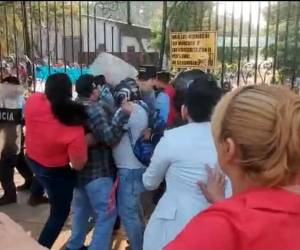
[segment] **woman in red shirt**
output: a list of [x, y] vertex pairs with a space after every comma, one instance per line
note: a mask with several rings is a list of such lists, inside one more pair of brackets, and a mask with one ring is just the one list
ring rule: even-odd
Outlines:
[[45, 225], [39, 238], [39, 243], [47, 248], [51, 248], [69, 215], [73, 192], [74, 182], [74, 169], [81, 170], [87, 159], [87, 148], [85, 138], [83, 125], [86, 118], [84, 107], [72, 101], [72, 84], [69, 78], [66, 74], [53, 74], [48, 77], [45, 88], [45, 94], [40, 93], [36, 93], [29, 97], [25, 107], [26, 136], [26, 148], [27, 158], [29, 165], [39, 182], [43, 185], [47, 192], [51, 206], [50, 211], [50, 215]]
[[[300, 249], [300, 188], [299, 183], [300, 157], [300, 97], [286, 89], [264, 85], [255, 85], [238, 89], [226, 95], [218, 104], [212, 117], [212, 127], [218, 153], [219, 163], [223, 170], [229, 177], [232, 183], [233, 191], [233, 197], [227, 200], [219, 201], [205, 211], [197, 215], [175, 239], [164, 248], [168, 250], [194, 250], [198, 249], [213, 250], [278, 250], [285, 250]], [[208, 192], [212, 202], [219, 200], [218, 192]]]

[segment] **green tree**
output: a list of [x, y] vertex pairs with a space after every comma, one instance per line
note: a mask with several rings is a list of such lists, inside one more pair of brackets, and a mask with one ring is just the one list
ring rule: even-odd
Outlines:
[[[296, 40], [296, 37], [300, 38], [299, 30], [300, 26], [299, 24], [297, 30], [297, 14], [299, 17], [300, 11], [300, 3], [295, 1], [296, 2], [280, 2], [279, 20], [278, 31], [277, 56], [277, 66], [279, 78], [277, 81], [282, 82], [285, 78], [289, 78], [293, 77], [295, 70], [296, 76], [300, 74], [300, 63], [299, 59], [300, 55], [300, 46], [299, 41]], [[278, 8], [278, 3], [271, 5], [270, 12], [270, 22], [269, 35], [275, 37], [276, 35], [277, 12]], [[268, 45], [268, 48], [264, 48], [263, 53], [265, 54], [267, 51], [269, 56], [274, 57], [276, 52], [275, 47], [275, 43]], [[267, 7], [263, 12], [266, 18], [269, 13]], [[288, 35], [286, 32], [286, 28], [288, 24]], [[296, 44], [296, 43], [298, 43], [298, 47], [296, 51]], [[298, 18], [298, 23], [300, 21]]]

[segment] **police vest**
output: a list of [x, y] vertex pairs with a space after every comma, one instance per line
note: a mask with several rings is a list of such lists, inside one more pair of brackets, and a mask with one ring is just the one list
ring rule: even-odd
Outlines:
[[6, 123], [21, 124], [22, 120], [22, 109], [18, 109], [4, 108], [0, 108], [0, 124], [2, 123]]

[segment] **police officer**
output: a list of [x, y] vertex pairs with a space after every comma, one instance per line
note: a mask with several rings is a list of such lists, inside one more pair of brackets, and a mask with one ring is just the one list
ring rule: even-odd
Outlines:
[[16, 188], [14, 182], [14, 168], [16, 165], [18, 155], [21, 149], [22, 113], [22, 107], [24, 103], [24, 97], [23, 99], [24, 89], [21, 87], [17, 78], [12, 76], [7, 76], [0, 85], [0, 182], [4, 191], [4, 195], [0, 200], [0, 206], [16, 202], [17, 199], [16, 194]]

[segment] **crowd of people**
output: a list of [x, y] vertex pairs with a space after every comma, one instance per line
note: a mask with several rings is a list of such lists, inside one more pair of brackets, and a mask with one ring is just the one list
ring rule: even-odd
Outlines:
[[[14, 228], [31, 250], [51, 248], [61, 232], [67, 219], [71, 213], [71, 236], [66, 246], [67, 250], [90, 250], [111, 249], [113, 232], [121, 223], [126, 233], [131, 250], [246, 249], [262, 250], [269, 249], [299, 249], [300, 197], [299, 175], [300, 151], [300, 97], [286, 88], [263, 85], [251, 85], [228, 91], [221, 89], [211, 75], [198, 71], [192, 78], [181, 76], [180, 82], [185, 80], [185, 90], [179, 94], [175, 83], [180, 77], [172, 78], [171, 74], [164, 71], [158, 72], [154, 66], [141, 66], [136, 79], [126, 78], [116, 86], [110, 85], [103, 75], [82, 74], [77, 80], [75, 86], [77, 94], [76, 100], [72, 99], [72, 82], [66, 73], [56, 73], [47, 77], [44, 93], [34, 93], [25, 101], [22, 97], [22, 89], [16, 77], [6, 77], [0, 87], [0, 136], [1, 140], [0, 181], [5, 193], [0, 200], [0, 206], [17, 202], [16, 188], [13, 179], [14, 167], [18, 169], [26, 181], [18, 190], [30, 189], [31, 195], [28, 202], [33, 206], [49, 202], [51, 211], [37, 243], [25, 236], [23, 231], [5, 215], [0, 214], [0, 225]], [[84, 245], [90, 223], [95, 227], [89, 247]], [[8, 241], [12, 235], [0, 230], [6, 240], [3, 244], [18, 244]]]

